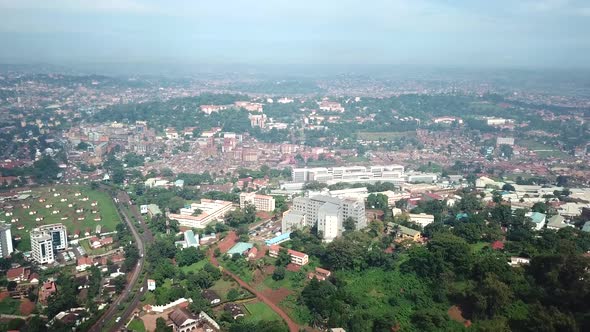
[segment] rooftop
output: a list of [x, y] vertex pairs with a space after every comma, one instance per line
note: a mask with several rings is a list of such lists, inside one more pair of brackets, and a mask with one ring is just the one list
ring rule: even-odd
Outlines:
[[227, 253], [229, 255], [237, 254], [241, 254], [250, 249], [253, 247], [253, 244], [244, 242], [237, 242], [232, 248], [231, 247]]

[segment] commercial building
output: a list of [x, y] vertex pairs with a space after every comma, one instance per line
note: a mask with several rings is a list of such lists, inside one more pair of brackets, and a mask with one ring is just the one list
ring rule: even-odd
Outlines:
[[275, 207], [275, 200], [272, 196], [256, 194], [257, 193], [241, 193], [239, 197], [240, 197], [240, 208], [244, 209], [248, 204], [254, 205], [258, 211], [268, 211], [266, 212], [274, 211]]
[[366, 220], [364, 202], [352, 199], [342, 199], [321, 195], [310, 197], [296, 197], [293, 201], [292, 212], [305, 216], [304, 221], [304, 226], [318, 226], [318, 232], [322, 232], [325, 241], [330, 241], [342, 234], [343, 228], [343, 221], [350, 217], [355, 221], [355, 229], [361, 229], [366, 227]]
[[30, 232], [31, 248], [31, 256], [33, 260], [40, 264], [52, 263], [55, 261], [51, 235], [47, 232], [41, 231], [38, 229], [34, 229]]
[[0, 257], [5, 257], [9, 256], [13, 252], [13, 248], [11, 230], [11, 224], [7, 224], [3, 223], [5, 224], [0, 224]]
[[306, 215], [303, 213], [290, 210], [283, 213], [281, 225], [281, 231], [284, 233], [288, 233], [294, 230], [302, 228], [306, 225]]
[[429, 224], [434, 222], [434, 216], [428, 214], [422, 213], [418, 214], [408, 214], [409, 219], [410, 221], [423, 227], [427, 226]]
[[512, 137], [497, 137], [496, 146], [505, 145], [513, 146], [515, 143], [515, 139]]
[[[176, 214], [168, 213], [168, 219], [177, 220], [181, 226], [193, 228], [205, 228], [207, 224], [211, 223], [213, 221], [221, 219], [233, 208], [232, 202], [219, 200], [202, 199], [200, 203], [194, 203], [184, 208], [180, 209], [180, 214]], [[198, 214], [194, 215], [196, 211], [202, 211]]]
[[67, 229], [65, 225], [61, 224], [48, 224], [50, 225], [45, 225], [38, 227], [39, 230], [45, 232], [49, 233], [52, 238], [52, 245], [55, 250], [64, 250], [68, 248]]
[[316, 168], [295, 168], [292, 172], [293, 183], [305, 183], [315, 181], [331, 184], [342, 182], [355, 183], [370, 183], [380, 181], [384, 182], [401, 183], [405, 183], [404, 174], [404, 167], [400, 165], [388, 165], [384, 166], [372, 166], [368, 167], [362, 166], [333, 167], [327, 168], [320, 167]]

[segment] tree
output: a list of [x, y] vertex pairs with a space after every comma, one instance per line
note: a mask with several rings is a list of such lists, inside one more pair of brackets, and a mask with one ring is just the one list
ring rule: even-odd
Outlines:
[[187, 247], [189, 248], [179, 249], [178, 248], [175, 259], [179, 267], [191, 265], [200, 261], [206, 256], [202, 251], [197, 248], [193, 247]]
[[283, 266], [277, 266], [274, 271], [272, 275], [272, 279], [276, 281], [282, 280], [285, 278], [286, 270]]
[[355, 219], [351, 217], [347, 217], [343, 222], [343, 227], [345, 231], [354, 231], [356, 228], [356, 223]]
[[548, 207], [546, 203], [544, 202], [537, 202], [535, 203], [534, 203], [531, 209], [531, 211], [546, 214], [548, 210]]
[[241, 295], [239, 291], [240, 290], [234, 289], [236, 288], [232, 288], [228, 291], [227, 295], [227, 299], [230, 301], [234, 301], [237, 300], [240, 296]]
[[165, 319], [161, 317], [158, 317], [156, 321], [156, 327], [155, 332], [172, 332], [173, 330], [173, 328], [172, 327], [167, 325]]
[[77, 150], [85, 151], [91, 146], [88, 143], [84, 142], [80, 142], [76, 147]]
[[114, 283], [116, 293], [119, 294], [124, 290], [126, 284], [126, 280], [125, 276], [121, 275], [113, 279], [113, 285]]
[[291, 258], [286, 248], [280, 248], [278, 256], [276, 259], [275, 264], [275, 266], [279, 267], [283, 267], [287, 265], [291, 262]]
[[511, 192], [515, 191], [515, 187], [512, 185], [507, 183], [502, 186], [502, 190], [506, 191], [510, 191]]
[[502, 145], [500, 145], [500, 151], [502, 155], [503, 156], [508, 159], [512, 158], [513, 154], [513, 149], [511, 146], [504, 144]]
[[388, 208], [388, 197], [385, 195], [380, 193], [376, 194], [372, 193], [367, 197], [367, 206], [371, 208], [379, 209], [384, 210]]

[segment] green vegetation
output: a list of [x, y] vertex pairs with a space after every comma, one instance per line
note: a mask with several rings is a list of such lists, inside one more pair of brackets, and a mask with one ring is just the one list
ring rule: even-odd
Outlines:
[[146, 330], [143, 321], [140, 319], [136, 318], [134, 319], [133, 319], [127, 327], [130, 330], [136, 332], [145, 332]]
[[[62, 223], [67, 227], [69, 235], [79, 230], [82, 236], [87, 228], [93, 235], [97, 224], [102, 226], [101, 232], [115, 231], [115, 227], [120, 221], [114, 204], [108, 194], [85, 186], [67, 186], [60, 185], [32, 189], [32, 197], [21, 201], [15, 207], [13, 216], [4, 217], [8, 221], [14, 218], [18, 218], [12, 229], [13, 236], [21, 236], [21, 241], [17, 243], [17, 248], [22, 251], [30, 250], [30, 239], [28, 233], [32, 228], [42, 225], [56, 223]], [[83, 213], [76, 213], [76, 209], [82, 209]], [[32, 211], [36, 211], [36, 215], [28, 215]], [[31, 207], [26, 209], [21, 206], [26, 205]], [[91, 206], [96, 200], [97, 206]], [[44, 218], [37, 222], [35, 218]], [[81, 200], [88, 196], [86, 202]], [[95, 218], [100, 218], [100, 221], [94, 221]], [[60, 211], [54, 215], [53, 211]], [[84, 220], [77, 220], [82, 216]], [[18, 226], [25, 226], [19, 230]], [[44, 203], [38, 200], [45, 199]], [[81, 193], [77, 197], [75, 193]], [[99, 211], [95, 214], [91, 211]], [[65, 202], [60, 201], [67, 198]], [[50, 209], [45, 207], [51, 205]], [[72, 203], [72, 207], [67, 206]]]
[[242, 304], [249, 313], [245, 318], [246, 321], [257, 322], [262, 321], [267, 322], [276, 320], [280, 321], [281, 319], [271, 308], [264, 303], [256, 301], [257, 302], [252, 302]]
[[4, 314], [19, 315], [20, 313], [19, 306], [20, 308], [20, 302], [21, 301], [8, 297], [0, 301], [0, 314]]

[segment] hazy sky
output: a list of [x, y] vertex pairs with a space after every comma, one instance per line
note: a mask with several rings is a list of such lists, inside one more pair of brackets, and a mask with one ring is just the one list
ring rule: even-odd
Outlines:
[[503, 66], [590, 67], [590, 0], [356, 0], [110, 0], [0, 0], [0, 62], [49, 62], [61, 64], [71, 62], [131, 62], [154, 63], [162, 62], [223, 64], [228, 63], [266, 64], [399, 64], [469, 66]]

